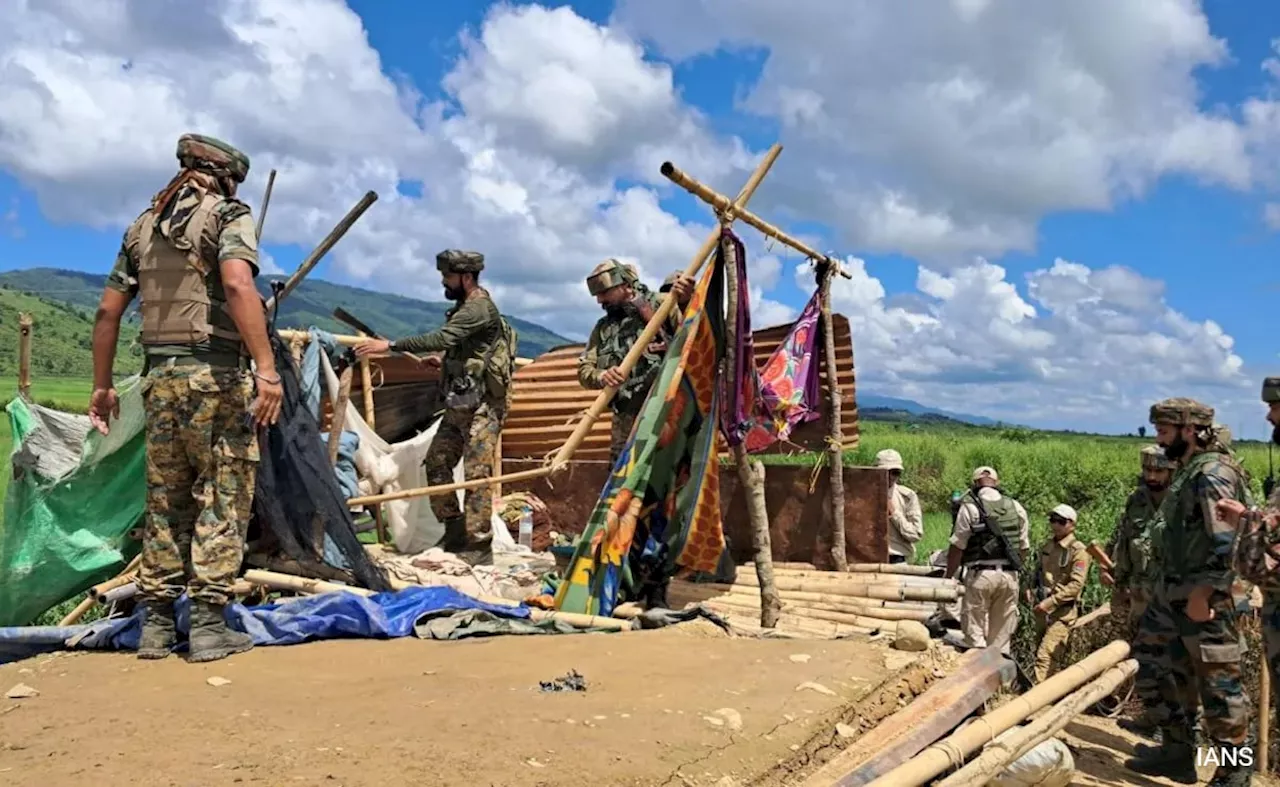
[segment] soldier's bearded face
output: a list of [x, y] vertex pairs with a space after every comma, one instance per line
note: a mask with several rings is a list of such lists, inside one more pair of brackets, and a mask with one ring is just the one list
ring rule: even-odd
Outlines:
[[1190, 444], [1184, 433], [1185, 428], [1169, 424], [1162, 423], [1156, 425], [1157, 444], [1164, 448], [1165, 456], [1176, 461], [1182, 458], [1186, 453]]
[[442, 283], [444, 290], [445, 297], [454, 301], [461, 301], [466, 295], [465, 289], [463, 288], [460, 274], [452, 273], [442, 275]]
[[1273, 426], [1272, 443], [1280, 445], [1280, 402], [1272, 402], [1269, 406], [1267, 419]]
[[611, 317], [622, 317], [625, 313], [625, 304], [631, 297], [630, 288], [624, 285], [620, 285], [597, 294], [597, 300], [603, 310]]
[[1142, 479], [1145, 485], [1150, 491], [1157, 492], [1167, 488], [1170, 480], [1171, 471], [1164, 469], [1147, 469], [1143, 471]]

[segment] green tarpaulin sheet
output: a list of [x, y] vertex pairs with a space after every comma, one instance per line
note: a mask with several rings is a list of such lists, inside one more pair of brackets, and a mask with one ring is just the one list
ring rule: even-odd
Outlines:
[[137, 375], [119, 383], [120, 417], [106, 437], [92, 429], [87, 416], [51, 409], [15, 397], [6, 408], [13, 436], [12, 473], [4, 503], [3, 529], [0, 533], [0, 626], [25, 625], [56, 604], [120, 572], [141, 546], [128, 538], [128, 531], [139, 522], [146, 507], [144, 413]]

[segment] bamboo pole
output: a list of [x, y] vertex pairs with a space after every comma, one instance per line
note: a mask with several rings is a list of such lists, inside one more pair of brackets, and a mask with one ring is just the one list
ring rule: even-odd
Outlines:
[[324, 256], [350, 229], [360, 217], [378, 198], [376, 192], [369, 190], [348, 212], [321, 242], [303, 261], [295, 271], [285, 282], [279, 293], [268, 299], [265, 305], [266, 312], [271, 312], [278, 299], [282, 299], [294, 290], [305, 276], [309, 274]]
[[[955, 580], [950, 578], [910, 575], [841, 572], [799, 569], [775, 569], [776, 575], [800, 579], [806, 579], [837, 583], [871, 583], [926, 587], [959, 587]], [[736, 568], [736, 573], [749, 572], [748, 567], [740, 566]]]
[[269, 171], [268, 181], [266, 186], [256, 227], [255, 235], [260, 245], [262, 237], [264, 223], [272, 192], [275, 178], [277, 173], [274, 168]]
[[[367, 597], [375, 595], [374, 591], [363, 588], [257, 569], [246, 570], [243, 578], [247, 582], [280, 590], [316, 594], [332, 592], [348, 592]], [[530, 619], [534, 621], [559, 620], [577, 628], [602, 628], [617, 631], [629, 630], [632, 624], [629, 620], [530, 608]], [[482, 596], [468, 596], [484, 603], [519, 606], [510, 600], [481, 595]], [[400, 583], [398, 589], [412, 586], [408, 583]], [[392, 583], [394, 589], [397, 583]]]
[[957, 662], [952, 673], [933, 684], [926, 691], [871, 729], [807, 778], [799, 787], [850, 787], [863, 784], [906, 761], [954, 727], [995, 693], [1001, 685], [1001, 669], [1010, 663], [1000, 655], [999, 648], [991, 647], [966, 651]]
[[[922, 623], [932, 615], [925, 609], [906, 610], [844, 603], [810, 602], [800, 602], [783, 599], [779, 610], [802, 616], [807, 615], [818, 619], [866, 625], [837, 616], [855, 616], [886, 621], [912, 620]], [[685, 588], [675, 589], [674, 582], [669, 595], [682, 602], [709, 602], [756, 611], [760, 611], [761, 607], [759, 596], [732, 593], [706, 594], [690, 591]]]
[[345, 424], [347, 407], [349, 402], [354, 368], [352, 364], [346, 364], [340, 374], [338, 393], [332, 407], [333, 411], [330, 426], [327, 445], [329, 462], [332, 467], [336, 465], [341, 435]]
[[1099, 543], [1095, 542], [1091, 542], [1088, 546], [1086, 551], [1097, 561], [1101, 569], [1110, 572], [1114, 570], [1114, 565], [1110, 557], [1105, 551]]
[[1073, 629], [1080, 628], [1102, 617], [1108, 616], [1111, 612], [1111, 608], [1109, 602], [1095, 609], [1089, 613], [1079, 618], [1069, 626]]
[[851, 573], [862, 573], [895, 574], [915, 576], [933, 576], [942, 577], [943, 570], [935, 567], [922, 565], [913, 565], [904, 563], [890, 564], [868, 563], [850, 564], [847, 569]]
[[1117, 640], [1037, 685], [1023, 695], [1016, 697], [941, 741], [935, 743], [910, 760], [870, 783], [874, 787], [920, 787], [951, 767], [958, 767], [965, 757], [1044, 706], [1061, 698], [1127, 657], [1131, 648], [1128, 643]]
[[58, 626], [68, 626], [72, 625], [82, 617], [97, 601], [92, 596], [88, 596], [59, 622]]
[[98, 603], [107, 604], [134, 597], [138, 591], [138, 584], [135, 580], [111, 589], [98, 598]]
[[[734, 210], [736, 218], [814, 260], [831, 262], [838, 273], [846, 278], [852, 278], [836, 260], [814, 249], [742, 207], [735, 205]], [[669, 162], [665, 162], [660, 169], [663, 175], [719, 211], [729, 210], [731, 206], [727, 198], [683, 172]]]
[[[770, 530], [765, 498], [765, 468], [758, 460], [748, 456], [744, 442], [740, 441], [732, 447], [737, 475], [744, 491], [754, 547], [754, 568], [760, 589], [759, 596], [760, 626], [766, 629], [775, 629], [782, 605], [774, 579]], [[722, 224], [720, 246], [724, 253], [727, 296], [726, 336], [726, 355], [721, 373], [732, 379], [737, 369], [736, 343], [738, 339], [737, 309], [739, 296], [738, 261], [730, 240], [723, 235], [728, 226]], [[755, 365], [753, 357], [746, 362]]]
[[29, 399], [30, 389], [30, 372], [33, 319], [32, 315], [24, 312], [19, 315], [19, 328], [20, 332], [19, 353], [18, 390], [20, 396], [24, 399]]
[[[811, 581], [786, 577], [777, 577], [776, 583], [779, 590], [795, 590], [807, 592], [819, 592], [850, 596], [860, 596], [877, 599], [903, 601], [907, 600], [953, 602], [959, 598], [959, 594], [955, 588], [905, 586], [884, 584], [816, 583]], [[735, 584], [749, 586], [753, 584], [754, 577], [739, 577]], [[716, 583], [706, 583], [711, 586], [725, 587]]]
[[828, 446], [829, 473], [830, 477], [829, 500], [831, 515], [831, 562], [837, 570], [844, 571], [847, 566], [845, 519], [841, 409], [841, 395], [839, 387], [834, 338], [834, 325], [831, 309], [831, 279], [834, 269], [830, 264], [821, 266], [820, 285], [821, 320], [826, 368], [826, 381], [829, 401], [828, 424], [829, 429]]
[[1108, 695], [1136, 673], [1139, 663], [1134, 659], [1128, 659], [1108, 669], [1090, 683], [1061, 700], [1048, 711], [1027, 725], [1010, 729], [995, 739], [980, 755], [954, 774], [937, 783], [935, 787], [980, 787], [999, 774], [1011, 763], [1016, 761], [1040, 743], [1062, 730], [1072, 720], [1100, 699]]
[[[920, 610], [932, 611], [934, 607], [932, 603], [924, 601], [898, 601], [827, 593], [780, 590], [779, 594], [784, 603], [807, 603], [850, 604], [860, 606], [913, 611]], [[758, 596], [758, 587], [752, 586], [678, 582], [679, 586], [689, 588], [690, 593], [713, 593], [750, 596], [754, 597]], [[725, 590], [705, 590], [708, 588], [725, 588]], [[672, 587], [676, 587], [677, 581], [673, 581]]]
[[140, 566], [141, 553], [132, 559], [118, 575], [90, 588], [88, 594], [91, 598], [98, 599], [104, 594], [115, 588], [132, 581]]

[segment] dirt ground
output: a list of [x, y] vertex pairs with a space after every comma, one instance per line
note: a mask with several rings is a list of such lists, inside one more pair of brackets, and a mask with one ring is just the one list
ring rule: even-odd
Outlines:
[[[0, 666], [0, 783], [136, 785], [582, 785], [716, 785], [748, 780], [785, 760], [814, 736], [833, 728], [836, 711], [868, 693], [905, 659], [879, 642], [730, 639], [711, 624], [701, 621], [659, 631], [556, 636], [512, 636], [454, 642], [396, 641], [331, 641], [281, 647], [265, 647], [213, 664], [194, 665], [173, 656], [162, 662], [140, 662], [128, 654], [88, 653], [56, 654]], [[586, 679], [586, 692], [543, 692], [538, 686], [574, 669]], [[41, 692], [31, 699], [4, 699], [2, 694], [21, 682]], [[215, 676], [231, 683], [209, 685]]]

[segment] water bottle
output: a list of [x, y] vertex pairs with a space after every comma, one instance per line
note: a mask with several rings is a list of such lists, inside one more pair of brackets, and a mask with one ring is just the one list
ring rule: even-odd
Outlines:
[[519, 530], [518, 541], [519, 545], [527, 547], [532, 551], [532, 535], [533, 525], [531, 508], [527, 505], [523, 507], [519, 523]]

